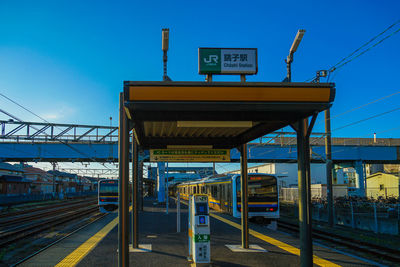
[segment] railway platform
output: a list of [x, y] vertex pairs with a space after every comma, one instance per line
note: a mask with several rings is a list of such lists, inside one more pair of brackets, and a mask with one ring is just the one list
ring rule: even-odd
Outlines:
[[[254, 224], [250, 224], [250, 245], [256, 245], [260, 247], [251, 252], [233, 251], [226, 245], [241, 245], [240, 220], [218, 213], [214, 213], [210, 216], [211, 230], [211, 266], [300, 266], [300, 260], [299, 239], [290, 235], [279, 231], [271, 230], [264, 226]], [[189, 266], [193, 264], [187, 260], [188, 249], [187, 214], [187, 208], [182, 202], [181, 207], [181, 233], [176, 232], [176, 207], [171, 199], [168, 215], [165, 211], [165, 206], [155, 205], [154, 199], [148, 198], [144, 200], [144, 211], [139, 213], [139, 242], [145, 248], [129, 254], [130, 266]], [[108, 215], [30, 259], [19, 266], [117, 266], [118, 258], [118, 222], [117, 213]], [[377, 266], [372, 262], [318, 245], [314, 243], [314, 266]]]

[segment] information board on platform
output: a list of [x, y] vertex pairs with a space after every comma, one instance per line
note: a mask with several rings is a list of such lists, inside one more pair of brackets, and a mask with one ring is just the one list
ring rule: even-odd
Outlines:
[[150, 149], [150, 161], [153, 162], [165, 161], [172, 162], [230, 162], [230, 149]]
[[257, 48], [199, 48], [198, 54], [199, 64], [199, 74], [257, 74]]

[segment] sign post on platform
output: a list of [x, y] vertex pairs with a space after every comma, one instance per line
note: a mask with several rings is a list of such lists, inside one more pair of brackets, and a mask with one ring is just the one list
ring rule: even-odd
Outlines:
[[188, 229], [189, 241], [189, 256], [194, 263], [210, 263], [210, 230], [209, 215], [208, 196], [200, 194], [190, 195], [189, 208], [189, 225]]

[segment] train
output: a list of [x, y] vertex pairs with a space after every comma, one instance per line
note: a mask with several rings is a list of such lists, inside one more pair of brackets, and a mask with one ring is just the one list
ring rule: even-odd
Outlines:
[[[236, 218], [241, 218], [241, 188], [240, 175], [236, 174], [226, 174], [208, 177], [200, 180], [185, 182], [175, 185], [170, 192], [176, 195], [178, 191], [182, 199], [188, 200], [190, 194], [207, 194], [209, 199], [209, 207], [217, 211], [229, 214]], [[248, 217], [253, 220], [269, 224], [270, 223], [276, 224], [276, 220], [278, 219], [280, 214], [279, 205], [279, 199], [277, 181], [277, 177], [271, 174], [249, 173], [248, 176]]]
[[117, 210], [118, 208], [118, 180], [114, 179], [103, 179], [105, 180], [100, 180], [98, 184], [98, 204], [100, 212], [105, 213], [109, 213]]

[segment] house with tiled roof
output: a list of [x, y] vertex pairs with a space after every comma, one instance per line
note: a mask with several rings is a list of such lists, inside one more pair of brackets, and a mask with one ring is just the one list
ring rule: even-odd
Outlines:
[[30, 194], [31, 189], [30, 187], [31, 181], [30, 181], [23, 177], [24, 172], [22, 168], [7, 163], [1, 162], [0, 165], [0, 195], [11, 196], [23, 195]]
[[34, 194], [51, 194], [53, 191], [53, 176], [48, 173], [42, 169], [33, 167], [29, 165], [24, 164], [22, 168], [23, 168], [24, 172], [24, 175], [26, 179], [32, 182], [31, 185], [31, 193]]
[[57, 170], [53, 170], [55, 171], [48, 171], [48, 173], [52, 176], [54, 176], [56, 187], [56, 192], [61, 194], [72, 193], [80, 192], [84, 189], [83, 188], [82, 182], [80, 178], [77, 174], [73, 174], [59, 171]]

